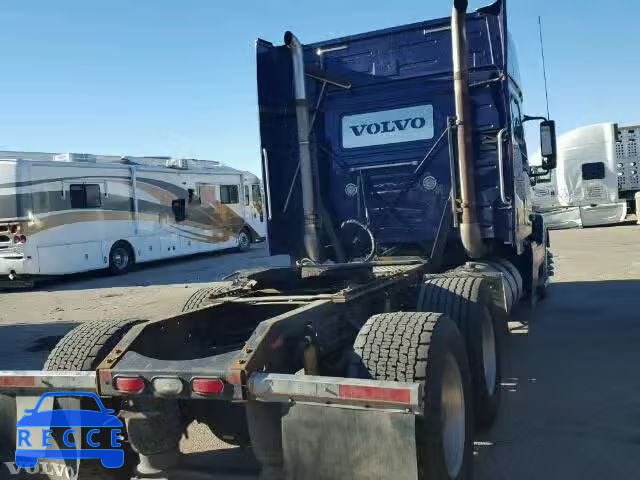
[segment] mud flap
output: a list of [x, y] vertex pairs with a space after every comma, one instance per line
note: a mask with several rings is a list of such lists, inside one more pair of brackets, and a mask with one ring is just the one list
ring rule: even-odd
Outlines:
[[[25, 479], [33, 476], [32, 472], [41, 473], [36, 478], [61, 479], [79, 479], [79, 461], [73, 458], [69, 459], [46, 458], [38, 459], [38, 465], [30, 469], [18, 467], [14, 462], [15, 456], [10, 461], [11, 465], [5, 465], [13, 474], [15, 470], [17, 479]], [[21, 427], [20, 430], [26, 430], [33, 445], [29, 447], [17, 437], [15, 448], [20, 448], [27, 452], [32, 449], [38, 450], [43, 438], [43, 428], [48, 428], [47, 424], [33, 427]], [[16, 419], [18, 420], [24, 416], [26, 409], [33, 409], [40, 400], [40, 396], [22, 396], [16, 396]], [[53, 396], [43, 400], [39, 408], [40, 411], [53, 410], [59, 408], [55, 406]], [[59, 440], [54, 437], [49, 439], [51, 445], [44, 450], [56, 450], [62, 447], [58, 442]], [[80, 400], [66, 399], [66, 408], [80, 408]], [[82, 438], [82, 429], [78, 426], [74, 426], [75, 432], [71, 437], [72, 441], [76, 438]]]
[[335, 406], [294, 404], [282, 418], [283, 451], [288, 480], [324, 480], [346, 478], [353, 480], [414, 480], [418, 479], [416, 440], [416, 418], [414, 414], [402, 412], [345, 408]]

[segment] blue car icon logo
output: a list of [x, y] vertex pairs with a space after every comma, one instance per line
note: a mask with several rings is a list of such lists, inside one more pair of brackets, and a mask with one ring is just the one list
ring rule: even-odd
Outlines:
[[[92, 392], [74, 392], [53, 392], [43, 394], [34, 408], [25, 410], [25, 414], [17, 423], [17, 442], [15, 454], [15, 462], [18, 467], [27, 468], [34, 468], [40, 459], [99, 459], [105, 468], [120, 468], [124, 462], [124, 454], [120, 443], [123, 424], [114, 414], [114, 410], [106, 409], [98, 396]], [[83, 399], [83, 404], [95, 409], [51, 409], [46, 405], [51, 405], [56, 397], [70, 397]]]

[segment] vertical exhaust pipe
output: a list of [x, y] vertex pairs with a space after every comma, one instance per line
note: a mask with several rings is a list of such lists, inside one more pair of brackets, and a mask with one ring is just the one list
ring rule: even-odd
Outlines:
[[291, 51], [293, 63], [293, 69], [298, 137], [299, 141], [299, 154], [304, 220], [304, 243], [307, 256], [314, 262], [320, 261], [320, 234], [319, 216], [316, 204], [316, 194], [314, 190], [313, 168], [309, 138], [310, 126], [306, 91], [304, 62], [302, 45], [292, 32], [286, 31], [284, 38], [284, 43]]
[[488, 250], [483, 241], [477, 215], [477, 204], [474, 173], [473, 147], [471, 137], [473, 127], [470, 114], [469, 79], [467, 62], [468, 56], [468, 48], [465, 23], [468, 4], [468, 0], [454, 0], [451, 25], [452, 36], [453, 68], [456, 116], [458, 121], [457, 136], [458, 158], [460, 178], [460, 192], [462, 207], [462, 219], [459, 226], [463, 247], [470, 258], [477, 259], [485, 256]]

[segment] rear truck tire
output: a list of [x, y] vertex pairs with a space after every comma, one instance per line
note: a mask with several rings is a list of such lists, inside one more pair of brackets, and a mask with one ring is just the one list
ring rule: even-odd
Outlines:
[[220, 294], [231, 290], [231, 285], [227, 283], [223, 283], [212, 286], [200, 288], [190, 295], [184, 304], [181, 311], [186, 312], [198, 309], [210, 303], [210, 298], [211, 296]]
[[478, 430], [487, 430], [494, 424], [498, 414], [501, 392], [501, 348], [503, 332], [507, 331], [504, 317], [494, 313], [489, 284], [485, 279], [478, 277], [444, 277], [425, 280], [421, 294], [421, 304], [417, 306], [419, 311], [431, 311], [447, 314], [457, 325], [465, 340], [470, 367], [473, 390], [474, 417]]
[[108, 269], [109, 273], [116, 275], [123, 274], [130, 270], [135, 262], [135, 258], [133, 249], [129, 243], [120, 239], [119, 241], [115, 242], [110, 251], [108, 260], [109, 264]]
[[76, 327], [65, 335], [56, 345], [49, 355], [44, 366], [44, 370], [77, 370], [81, 371], [94, 370], [106, 356], [132, 327], [141, 322], [141, 320], [97, 320], [84, 323]]
[[251, 247], [252, 240], [251, 235], [247, 228], [243, 228], [239, 233], [237, 237], [237, 250], [240, 252], [244, 252], [248, 251]]
[[471, 380], [464, 341], [454, 322], [442, 313], [398, 312], [373, 316], [364, 325], [357, 336], [354, 345], [354, 360], [351, 367], [356, 376], [392, 381], [418, 382], [424, 385], [423, 417], [419, 417], [416, 428], [418, 452], [418, 470], [420, 480], [460, 480], [472, 478], [473, 442], [473, 414], [471, 394]]
[[[81, 371], [94, 370], [133, 326], [141, 322], [140, 320], [99, 320], [84, 323], [76, 327], [65, 335], [52, 351], [45, 362], [44, 370], [60, 370], [67, 371], [76, 370]], [[125, 452], [125, 463], [122, 468], [114, 469], [103, 468], [99, 460], [85, 460], [72, 466], [80, 478], [102, 480], [122, 478], [129, 478], [122, 476], [126, 469], [133, 471], [135, 454], [128, 444], [123, 441], [122, 445]], [[111, 405], [104, 400], [105, 408], [113, 408], [117, 409], [117, 405]], [[68, 460], [67, 462], [75, 462], [75, 460]]]

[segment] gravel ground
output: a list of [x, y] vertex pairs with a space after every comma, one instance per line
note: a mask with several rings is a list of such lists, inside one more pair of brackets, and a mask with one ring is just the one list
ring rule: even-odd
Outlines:
[[[490, 432], [479, 437], [476, 443], [476, 478], [482, 480], [508, 480], [632, 478], [640, 472], [640, 379], [636, 367], [640, 362], [640, 261], [635, 253], [640, 243], [640, 226], [627, 225], [618, 227], [557, 231], [551, 235], [556, 274], [547, 299], [532, 313], [523, 308], [512, 322], [512, 334], [504, 356], [503, 402], [498, 423]], [[38, 368], [57, 339], [77, 323], [97, 318], [157, 318], [177, 311], [194, 288], [219, 280], [235, 270], [268, 264], [286, 264], [286, 258], [268, 258], [264, 246], [257, 246], [246, 254], [227, 253], [143, 266], [138, 270], [122, 277], [105, 277], [100, 274], [76, 276], [44, 285], [33, 291], [0, 293], [0, 369]], [[195, 424], [190, 427], [191, 438], [182, 442], [182, 449], [196, 459], [210, 461], [205, 451], [228, 446], [211, 435], [206, 426]]]

